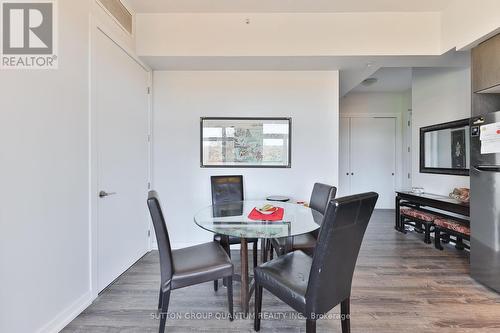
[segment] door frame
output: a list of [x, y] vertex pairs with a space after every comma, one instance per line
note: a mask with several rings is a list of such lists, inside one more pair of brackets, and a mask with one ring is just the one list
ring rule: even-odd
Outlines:
[[[351, 117], [345, 114], [344, 115], [340, 114], [339, 117], [339, 128], [338, 132], [339, 134], [338, 139], [339, 145], [338, 153], [339, 159], [338, 168], [339, 172], [338, 177], [338, 183], [339, 187], [337, 193], [343, 196], [351, 194], [351, 183], [349, 175], [351, 167], [350, 155], [351, 147], [350, 133], [351, 131], [351, 120], [350, 122]], [[341, 149], [342, 145], [341, 140], [342, 140], [341, 125], [342, 122], [340, 118], [347, 119], [347, 142], [347, 166], [348, 164], [347, 173], [347, 177], [346, 181], [348, 181], [349, 192], [342, 188], [344, 182], [340, 180], [343, 179], [345, 170], [342, 169], [340, 160], [344, 157], [341, 153], [342, 153]]]
[[[148, 141], [148, 188], [152, 188], [152, 147], [153, 143], [152, 130], [152, 70], [147, 64], [143, 63], [127, 45], [117, 37], [112, 28], [91, 14], [90, 18], [89, 41], [90, 48], [89, 53], [89, 105], [88, 117], [89, 131], [89, 229], [89, 273], [90, 289], [92, 300], [98, 297], [98, 217], [99, 202], [97, 193], [99, 192], [98, 184], [98, 145], [97, 124], [96, 91], [94, 58], [95, 60], [95, 43], [97, 34], [102, 33], [122, 50], [148, 73], [148, 80], [149, 92], [147, 102], [147, 115], [148, 131], [146, 140]], [[147, 250], [151, 251], [151, 236], [152, 224], [146, 212], [145, 221], [148, 221], [148, 228], [149, 232], [145, 239]]]
[[[402, 114], [398, 113], [340, 113], [340, 118], [395, 118], [396, 126], [395, 149], [395, 189], [402, 188], [404, 183], [403, 178], [404, 171], [403, 154], [403, 131]], [[340, 170], [339, 166], [339, 172], [338, 177], [341, 177]]]
[[413, 159], [412, 155], [413, 153], [413, 145], [412, 141], [413, 135], [412, 131], [413, 125], [413, 119], [412, 117], [413, 113], [411, 107], [408, 110], [404, 112], [403, 122], [402, 143], [402, 149], [403, 157], [402, 157], [404, 165], [402, 179], [402, 187], [407, 188], [411, 188], [413, 179], [412, 163]]

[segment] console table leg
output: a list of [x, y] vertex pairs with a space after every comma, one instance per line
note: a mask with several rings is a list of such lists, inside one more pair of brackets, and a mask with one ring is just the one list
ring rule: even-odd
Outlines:
[[395, 201], [395, 230], [399, 231], [403, 231], [401, 230], [400, 221], [401, 217], [400, 216], [400, 201], [399, 196], [396, 196]]

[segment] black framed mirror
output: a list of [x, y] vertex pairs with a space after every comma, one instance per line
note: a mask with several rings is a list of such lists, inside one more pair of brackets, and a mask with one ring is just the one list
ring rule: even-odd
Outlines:
[[425, 127], [420, 128], [420, 172], [425, 173], [459, 175], [468, 176], [470, 165], [470, 132], [469, 119], [464, 119]]

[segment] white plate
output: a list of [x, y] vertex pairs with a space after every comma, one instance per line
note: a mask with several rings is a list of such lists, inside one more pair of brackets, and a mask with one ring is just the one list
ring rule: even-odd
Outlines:
[[258, 208], [257, 207], [257, 211], [261, 213], [262, 214], [266, 215], [270, 215], [276, 212], [277, 210], [278, 209], [274, 210], [266, 211], [261, 210]]

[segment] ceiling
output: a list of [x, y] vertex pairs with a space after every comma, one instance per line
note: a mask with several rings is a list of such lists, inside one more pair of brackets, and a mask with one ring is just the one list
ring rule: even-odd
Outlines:
[[[361, 81], [374, 75], [380, 75], [380, 82], [370, 90], [374, 92], [382, 88], [382, 82], [389, 82], [396, 77], [401, 81], [395, 89], [406, 90], [405, 85], [410, 80], [404, 81], [408, 76], [408, 71], [404, 72], [404, 69], [422, 67], [467, 67], [470, 63], [470, 56], [468, 52], [450, 51], [439, 56], [341, 56], [334, 57], [326, 56], [215, 56], [140, 56], [141, 60], [155, 70], [188, 71], [209, 70], [216, 71], [225, 70], [229, 71], [260, 70], [288, 71], [299, 70], [311, 71], [316, 70], [340, 70], [340, 91], [342, 96], [358, 86]], [[398, 68], [403, 68], [402, 72], [397, 71]], [[392, 73], [391, 69], [396, 69], [396, 73]], [[388, 85], [386, 90], [392, 89]], [[379, 73], [380, 68], [384, 70]]]
[[396, 67], [465, 67], [470, 63], [469, 53], [450, 51], [443, 55], [437, 56], [274, 56], [159, 56], [140, 56], [141, 59], [155, 70], [340, 70], [344, 71], [372, 69], [376, 72], [379, 68]]
[[444, 10], [454, 0], [336, 0], [122, 0], [125, 4], [129, 6], [138, 13], [207, 13], [214, 12], [237, 13], [288, 12], [436, 12]]
[[361, 84], [352, 90], [352, 92], [400, 92], [409, 90], [411, 87], [412, 72], [411, 68], [389, 68], [385, 67], [380, 69], [372, 75], [371, 74], [370, 78], [376, 78], [379, 80], [372, 85], [368, 86], [364, 86]]

